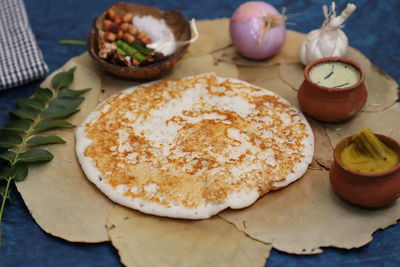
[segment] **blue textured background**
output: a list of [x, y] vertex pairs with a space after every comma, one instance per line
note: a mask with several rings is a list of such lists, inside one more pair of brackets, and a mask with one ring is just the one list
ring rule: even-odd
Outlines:
[[[0, 248], [0, 266], [120, 266], [119, 259], [116, 251], [109, 243], [91, 244], [70, 243], [46, 234], [35, 223], [18, 193], [14, 190], [12, 203], [8, 203], [2, 225], [4, 244]], [[58, 69], [70, 58], [85, 51], [85, 47], [59, 45], [57, 41], [63, 39], [85, 40], [94, 17], [113, 4], [112, 0], [65, 0], [61, 1], [49, 0], [25, 0], [31, 25], [51, 71]], [[400, 0], [379, 1], [375, 0], [354, 1], [358, 8], [346, 23], [345, 31], [349, 38], [350, 44], [360, 50], [371, 59], [373, 63], [382, 69], [398, 82], [400, 81], [400, 21], [399, 16]], [[376, 232], [373, 241], [365, 247], [349, 251], [335, 248], [326, 248], [323, 254], [307, 256], [288, 255], [272, 249], [267, 266], [396, 266], [400, 266], [400, 223], [396, 225]], [[188, 18], [205, 19], [229, 17], [237, 6], [245, 1], [231, 0], [205, 0], [201, 1], [185, 0], [139, 0], [134, 3], [156, 6], [167, 10], [175, 8], [181, 10]], [[289, 15], [289, 22], [296, 24], [287, 27], [304, 33], [320, 26], [323, 20], [321, 5], [330, 2], [313, 0], [302, 1], [288, 0], [268, 1], [278, 8], [285, 6]], [[36, 82], [0, 93], [0, 126], [5, 124], [9, 119], [8, 112], [15, 107], [15, 98], [29, 96], [40, 81]], [[346, 1], [336, 1], [340, 11], [344, 8]]]

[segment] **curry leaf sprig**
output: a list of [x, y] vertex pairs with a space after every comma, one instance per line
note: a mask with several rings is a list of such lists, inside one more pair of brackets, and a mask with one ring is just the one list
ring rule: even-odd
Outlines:
[[85, 100], [81, 95], [91, 89], [74, 90], [67, 88], [73, 83], [75, 67], [67, 71], [56, 74], [51, 81], [51, 88], [36, 88], [31, 98], [17, 98], [17, 110], [11, 111], [18, 119], [12, 121], [5, 125], [0, 131], [0, 158], [6, 162], [6, 166], [0, 173], [0, 194], [1, 198], [0, 215], [0, 244], [2, 243], [1, 228], [2, 219], [6, 203], [10, 198], [11, 185], [13, 181], [23, 181], [27, 177], [29, 164], [33, 164], [47, 162], [53, 159], [53, 155], [45, 149], [37, 147], [42, 145], [57, 144], [62, 144], [67, 142], [60, 137], [55, 135], [43, 135], [44, 131], [57, 128], [72, 128], [74, 125], [63, 119], [79, 111], [78, 106]]

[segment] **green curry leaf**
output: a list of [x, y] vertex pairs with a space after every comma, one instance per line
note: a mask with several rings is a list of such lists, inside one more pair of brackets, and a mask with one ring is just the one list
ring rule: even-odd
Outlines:
[[44, 102], [46, 102], [50, 100], [52, 98], [53, 94], [51, 90], [47, 88], [41, 88], [39, 87], [35, 89], [34, 94], [33, 93], [34, 98], [38, 99]]
[[11, 151], [6, 151], [1, 153], [0, 154], [0, 158], [5, 160], [9, 162], [9, 163], [13, 163], [16, 159], [17, 155], [15, 152]]
[[65, 97], [71, 97], [78, 96], [90, 90], [90, 88], [79, 90], [74, 90], [66, 88], [63, 89], [59, 91], [58, 97], [62, 98]]
[[51, 136], [34, 136], [30, 138], [27, 142], [28, 145], [33, 146], [43, 145], [50, 144], [62, 144], [66, 143], [66, 141], [59, 137], [54, 135], [49, 135]]
[[0, 174], [1, 177], [15, 177], [14, 179], [17, 181], [24, 181], [28, 173], [28, 168], [26, 164], [24, 163], [18, 163], [11, 167], [5, 167], [1, 173]]
[[19, 132], [24, 132], [28, 130], [30, 125], [29, 121], [27, 120], [14, 120], [16, 121], [12, 121], [5, 125], [2, 129], [10, 131]]
[[58, 128], [71, 128], [75, 127], [75, 126], [67, 121], [63, 120], [54, 120], [50, 121], [43, 121], [37, 124], [34, 129], [35, 129], [36, 132], [39, 132], [51, 129]]
[[23, 108], [27, 107], [39, 110], [43, 110], [45, 107], [45, 103], [41, 100], [34, 98], [18, 98], [17, 101], [17, 105]]
[[19, 108], [13, 111], [11, 111], [11, 113], [18, 117], [22, 119], [32, 120], [32, 121], [36, 119], [40, 113], [41, 112], [33, 108], [29, 107], [22, 107], [24, 108]]
[[45, 162], [49, 161], [53, 159], [53, 155], [49, 152], [46, 150], [38, 148], [31, 148], [33, 149], [28, 149], [28, 150], [20, 154], [18, 160], [20, 161], [18, 162], [32, 163]]
[[19, 135], [11, 132], [1, 132], [0, 135], [0, 147], [5, 148], [11, 148], [16, 146], [22, 143], [23, 140], [22, 139]]
[[74, 72], [76, 68], [75, 67], [65, 72], [61, 72], [55, 75], [52, 79], [51, 84], [52, 82], [52, 87], [57, 91], [60, 89], [66, 88], [66, 87], [70, 86], [73, 81], [74, 77]]

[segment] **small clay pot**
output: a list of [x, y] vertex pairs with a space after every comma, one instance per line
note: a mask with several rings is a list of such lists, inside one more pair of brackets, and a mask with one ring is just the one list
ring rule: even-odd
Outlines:
[[[365, 77], [364, 71], [360, 67], [358, 64], [348, 59], [339, 57], [329, 57], [325, 58], [319, 59], [308, 64], [304, 70], [304, 77], [305, 79], [299, 88], [297, 96], [299, 104], [305, 113], [318, 120], [326, 122], [338, 122], [346, 120], [355, 115], [365, 104], [367, 97], [367, 90], [364, 83]], [[342, 88], [332, 88], [321, 86], [312, 82], [309, 76], [309, 71], [316, 65], [329, 62], [334, 62], [337, 61], [342, 62], [352, 66], [360, 72], [360, 80], [355, 84], [351, 86]]]
[[[331, 167], [329, 174], [331, 184], [334, 190], [339, 197], [348, 202], [358, 206], [370, 208], [384, 207], [394, 202], [400, 195], [400, 162], [392, 169], [384, 172], [368, 174], [361, 173], [349, 170], [344, 168], [340, 160], [340, 153], [351, 141], [351, 136], [342, 140], [334, 149], [334, 161]], [[377, 134], [377, 137], [388, 146], [396, 151], [400, 156], [400, 144], [389, 137]]]

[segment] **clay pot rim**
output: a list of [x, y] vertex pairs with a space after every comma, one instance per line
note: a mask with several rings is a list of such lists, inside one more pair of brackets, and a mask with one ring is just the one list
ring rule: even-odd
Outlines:
[[[316, 60], [309, 63], [304, 70], [304, 76], [307, 81], [314, 86], [319, 89], [331, 92], [333, 91], [338, 92], [350, 91], [357, 88], [358, 87], [365, 82], [365, 73], [359, 64], [349, 59], [342, 57], [327, 57], [325, 58], [321, 58]], [[337, 88], [325, 87], [317, 84], [312, 81], [309, 76], [309, 72], [311, 68], [317, 65], [328, 62], [333, 62], [331, 61], [338, 62], [342, 62], [348, 64], [352, 66], [358, 70], [360, 74], [360, 78], [358, 82], [355, 84], [351, 86], [341, 88]]]
[[[400, 161], [398, 162], [396, 166], [388, 170], [383, 172], [371, 173], [366, 173], [356, 172], [345, 168], [342, 164], [340, 158], [340, 153], [344, 147], [348, 144], [353, 136], [353, 135], [345, 138], [340, 141], [335, 147], [333, 155], [334, 159], [334, 160], [341, 169], [353, 175], [369, 179], [378, 178], [382, 178], [392, 174], [400, 170]], [[391, 148], [395, 150], [400, 157], [400, 143], [395, 140], [394, 139], [384, 135], [379, 134], [375, 134], [379, 139], [380, 140]]]

